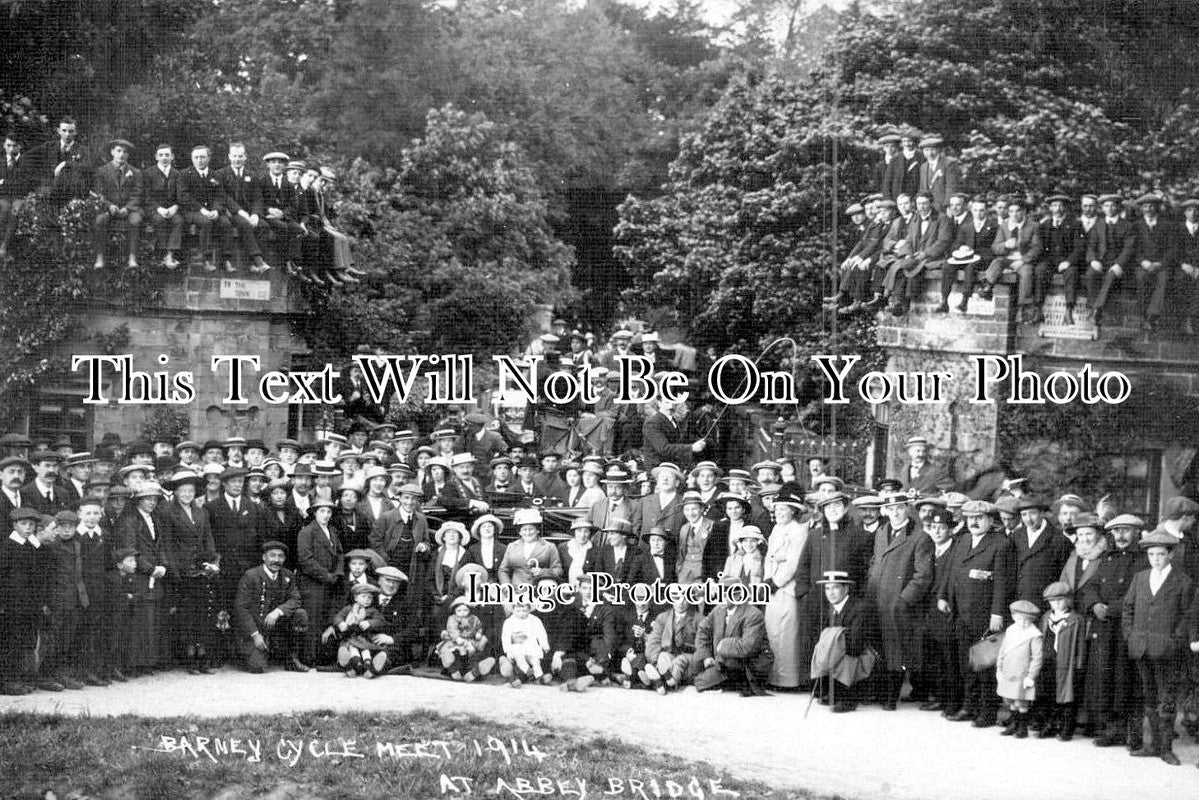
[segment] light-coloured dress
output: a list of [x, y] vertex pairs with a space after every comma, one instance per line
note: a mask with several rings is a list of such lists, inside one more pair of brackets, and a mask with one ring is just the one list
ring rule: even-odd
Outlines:
[[793, 520], [783, 525], [776, 524], [770, 535], [764, 563], [763, 580], [772, 580], [778, 588], [765, 608], [765, 622], [767, 635], [774, 657], [769, 683], [781, 687], [794, 687], [807, 678], [810, 665], [799, 663], [799, 618], [795, 579], [804, 548], [807, 542], [808, 526]]

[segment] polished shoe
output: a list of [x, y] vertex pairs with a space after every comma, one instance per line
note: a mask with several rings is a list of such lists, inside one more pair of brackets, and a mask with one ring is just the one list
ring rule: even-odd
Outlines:
[[205, 272], [216, 272], [217, 268], [215, 263], [209, 260], [205, 260], [203, 268]]
[[841, 316], [847, 316], [857, 311], [862, 308], [862, 303], [854, 302], [837, 309], [837, 314]]
[[343, 271], [338, 273], [337, 278], [345, 284], [359, 284], [362, 282], [357, 278], [345, 271]]
[[993, 715], [980, 715], [973, 720], [972, 725], [977, 728], [987, 728], [997, 726], [997, 718]]
[[200, 674], [207, 675], [215, 674], [216, 671], [206, 659], [199, 661], [198, 669]]
[[97, 255], [97, 256], [93, 265], [93, 269], [99, 270], [105, 268], [105, 260], [103, 255]]
[[949, 306], [947, 302], [943, 301], [935, 308], [933, 313], [940, 314], [945, 314], [949, 312]]
[[162, 266], [169, 270], [177, 269], [180, 266], [180, 262], [176, 259], [172, 253], [168, 252], [162, 262]]
[[945, 706], [941, 703], [936, 701], [931, 701], [923, 703], [919, 706], [919, 710], [924, 711], [943, 711]]
[[976, 712], [963, 709], [948, 717], [949, 721], [962, 722], [973, 722], [977, 716]]
[[855, 711], [857, 708], [857, 703], [853, 701], [836, 701], [832, 709], [831, 708], [832, 713], [847, 713]]
[[1018, 721], [1017, 716], [1013, 713], [1009, 718], [1000, 732], [1000, 736], [1011, 736], [1016, 733], [1018, 726]]
[[368, 274], [366, 272], [355, 268], [351, 266], [352, 267], [347, 267], [344, 271], [354, 276], [359, 277], [364, 277]]
[[888, 711], [896, 711], [898, 707], [897, 701], [893, 698], [881, 702], [882, 709]]
[[1181, 763], [1177, 755], [1169, 748], [1164, 748], [1160, 754], [1160, 757], [1162, 761], [1170, 765], [1177, 766]]
[[257, 274], [263, 273], [272, 269], [271, 265], [265, 262], [261, 257], [257, 257], [254, 261], [254, 265], [250, 267], [250, 271]]

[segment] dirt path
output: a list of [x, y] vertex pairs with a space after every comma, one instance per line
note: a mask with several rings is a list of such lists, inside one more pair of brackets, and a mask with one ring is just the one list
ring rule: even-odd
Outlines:
[[519, 690], [496, 684], [472, 685], [410, 677], [390, 677], [374, 681], [350, 680], [338, 674], [280, 672], [258, 677], [227, 669], [212, 677], [173, 673], [82, 691], [0, 698], [0, 710], [68, 714], [215, 717], [237, 714], [274, 714], [318, 709], [403, 712], [425, 709], [446, 713], [463, 712], [509, 722], [550, 723], [567, 729], [600, 733], [691, 759], [707, 761], [738, 776], [755, 777], [771, 785], [863, 798], [971, 798], [977, 800], [1120, 798], [1143, 796], [1149, 789], [1158, 797], [1199, 797], [1199, 746], [1181, 739], [1176, 748], [1184, 766], [1171, 767], [1156, 759], [1131, 759], [1123, 749], [1097, 749], [1086, 738], [1068, 743], [1001, 738], [995, 729], [980, 730], [907, 707], [892, 713], [869, 707], [849, 715], [834, 715], [817, 704], [805, 720], [808, 695], [782, 695], [748, 700], [732, 694], [685, 692], [664, 697], [647, 692], [604, 687], [582, 694], [561, 694], [556, 687], [527, 686]]

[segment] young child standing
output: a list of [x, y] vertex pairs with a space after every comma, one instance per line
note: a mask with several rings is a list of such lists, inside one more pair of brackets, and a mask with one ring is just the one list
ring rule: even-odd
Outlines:
[[155, 658], [149, 624], [150, 608], [150, 596], [149, 575], [137, 571], [139, 552], [133, 548], [122, 548], [115, 552], [116, 563], [109, 575], [109, 599], [111, 603], [111, 630], [113, 635], [112, 650], [117, 669], [132, 678], [151, 671]]
[[1007, 701], [1008, 707], [1012, 714], [1000, 735], [1013, 735], [1017, 738], [1026, 738], [1028, 734], [1029, 714], [1029, 705], [1036, 697], [1036, 686], [1043, 660], [1043, 635], [1035, 623], [1040, 613], [1036, 604], [1027, 600], [1018, 600], [1010, 604], [1009, 609], [1015, 622], [1005, 630], [1001, 643], [996, 668], [998, 694]]
[[485, 658], [487, 641], [482, 620], [474, 614], [465, 596], [460, 596], [451, 603], [451, 615], [447, 618], [445, 630], [441, 634], [441, 641], [437, 647], [437, 652], [446, 673], [455, 680], [473, 681], [489, 673], [495, 662], [493, 658]]
[[1085, 652], [1085, 619], [1073, 610], [1073, 596], [1069, 585], [1063, 581], [1057, 581], [1046, 587], [1042, 596], [1050, 603], [1050, 610], [1043, 615], [1040, 625], [1044, 643], [1040, 693], [1047, 708], [1051, 709], [1037, 738], [1050, 738], [1056, 732], [1060, 740], [1069, 741], [1073, 738], [1077, 719], [1075, 695], [1079, 693]]
[[521, 688], [522, 678], [527, 679], [531, 673], [533, 679], [546, 683], [550, 683], [550, 676], [545, 673], [542, 664], [543, 657], [549, 651], [548, 636], [542, 623], [537, 617], [530, 614], [530, 607], [528, 603], [515, 603], [512, 615], [503, 623], [502, 638], [504, 652], [513, 665], [513, 673], [509, 682], [513, 688]]

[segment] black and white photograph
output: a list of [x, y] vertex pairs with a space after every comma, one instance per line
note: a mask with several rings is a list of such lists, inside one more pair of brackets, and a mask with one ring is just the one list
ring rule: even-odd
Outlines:
[[1199, 5], [1191, 0], [0, 0], [0, 798], [19, 800], [424, 800], [447, 798], [642, 800], [1098, 800], [1199, 795]]

